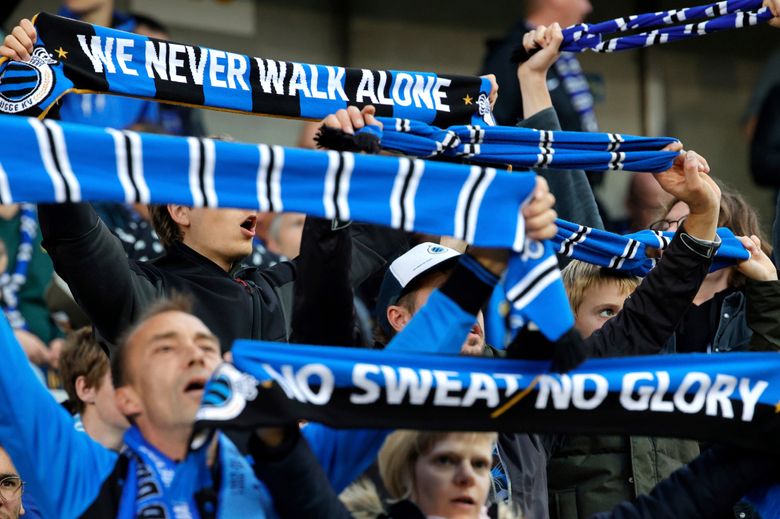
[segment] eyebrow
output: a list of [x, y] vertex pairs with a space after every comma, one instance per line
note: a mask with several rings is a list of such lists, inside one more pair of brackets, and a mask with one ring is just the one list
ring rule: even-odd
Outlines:
[[[176, 331], [164, 332], [166, 333], [157, 334], [151, 337], [150, 342], [155, 342], [160, 340], [171, 339], [175, 338], [179, 335]], [[218, 340], [216, 336], [210, 333], [200, 332], [195, 335], [195, 339], [198, 340], [204, 339], [212, 341], [218, 343]]]
[[21, 477], [17, 474], [13, 473], [0, 473], [0, 480], [3, 479], [10, 477], [20, 478]]

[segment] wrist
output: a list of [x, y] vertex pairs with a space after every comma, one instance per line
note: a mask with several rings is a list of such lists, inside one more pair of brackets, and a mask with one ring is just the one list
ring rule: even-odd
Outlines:
[[540, 70], [533, 68], [526, 63], [524, 63], [518, 67], [517, 76], [521, 83], [530, 82], [539, 82], [546, 83], [547, 70]]

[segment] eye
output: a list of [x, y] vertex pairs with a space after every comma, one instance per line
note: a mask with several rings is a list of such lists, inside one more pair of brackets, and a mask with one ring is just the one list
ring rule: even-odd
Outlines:
[[490, 464], [488, 460], [484, 459], [477, 459], [472, 461], [472, 467], [473, 467], [475, 471], [484, 471], [489, 470], [490, 466]]
[[606, 318], [610, 318], [616, 315], [616, 312], [611, 308], [605, 308], [601, 310], [598, 312], [599, 317]]
[[159, 344], [155, 349], [155, 353], [168, 353], [172, 352], [176, 348], [171, 344]]
[[438, 465], [453, 465], [457, 463], [457, 460], [453, 456], [449, 455], [439, 455], [434, 458], [434, 463]]
[[217, 345], [212, 342], [208, 341], [209, 342], [204, 342], [199, 345], [202, 351], [208, 354], [211, 354], [219, 356], [221, 355], [220, 349]]

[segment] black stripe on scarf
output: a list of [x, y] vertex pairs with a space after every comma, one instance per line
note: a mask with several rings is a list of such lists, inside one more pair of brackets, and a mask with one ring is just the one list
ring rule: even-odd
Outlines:
[[464, 235], [462, 239], [466, 239], [469, 233], [470, 223], [472, 219], [471, 215], [474, 196], [477, 190], [486, 177], [486, 173], [485, 168], [480, 167], [480, 172], [477, 180], [472, 187], [469, 193], [466, 204], [463, 217], [464, 231]]
[[[62, 180], [64, 187], [66, 201], [72, 201], [71, 192], [71, 188], [67, 178], [65, 176], [62, 171], [58, 156], [58, 148], [51, 129], [48, 125], [44, 124], [43, 123], [49, 143], [54, 167], [56, 172]], [[66, 152], [66, 149], [61, 151]]]
[[132, 150], [132, 141], [127, 133], [123, 132], [123, 142], [125, 147], [126, 165], [129, 181], [133, 191], [133, 201], [136, 203], [141, 203], [141, 199], [140, 192], [136, 183], [136, 180], [133, 173], [134, 162]]
[[548, 268], [543, 271], [531, 282], [527, 285], [525, 289], [520, 292], [517, 296], [512, 299], [513, 304], [522, 298], [532, 290], [533, 290], [535, 286], [549, 274], [559, 269], [557, 262]]

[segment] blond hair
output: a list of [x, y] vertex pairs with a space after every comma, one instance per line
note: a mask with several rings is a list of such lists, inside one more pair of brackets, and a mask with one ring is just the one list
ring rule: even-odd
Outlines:
[[641, 278], [612, 269], [605, 268], [574, 259], [561, 272], [564, 284], [572, 311], [576, 314], [585, 297], [586, 293], [592, 288], [607, 283], [616, 284], [622, 294], [629, 295], [635, 290], [641, 282]]
[[414, 483], [414, 466], [417, 460], [422, 456], [429, 453], [437, 443], [449, 436], [454, 434], [467, 436], [470, 443], [482, 440], [489, 440], [491, 444], [497, 442], [497, 433], [491, 432], [451, 432], [429, 431], [398, 430], [387, 437], [378, 455], [378, 465], [381, 478], [389, 494], [393, 499], [400, 500], [410, 498]]

